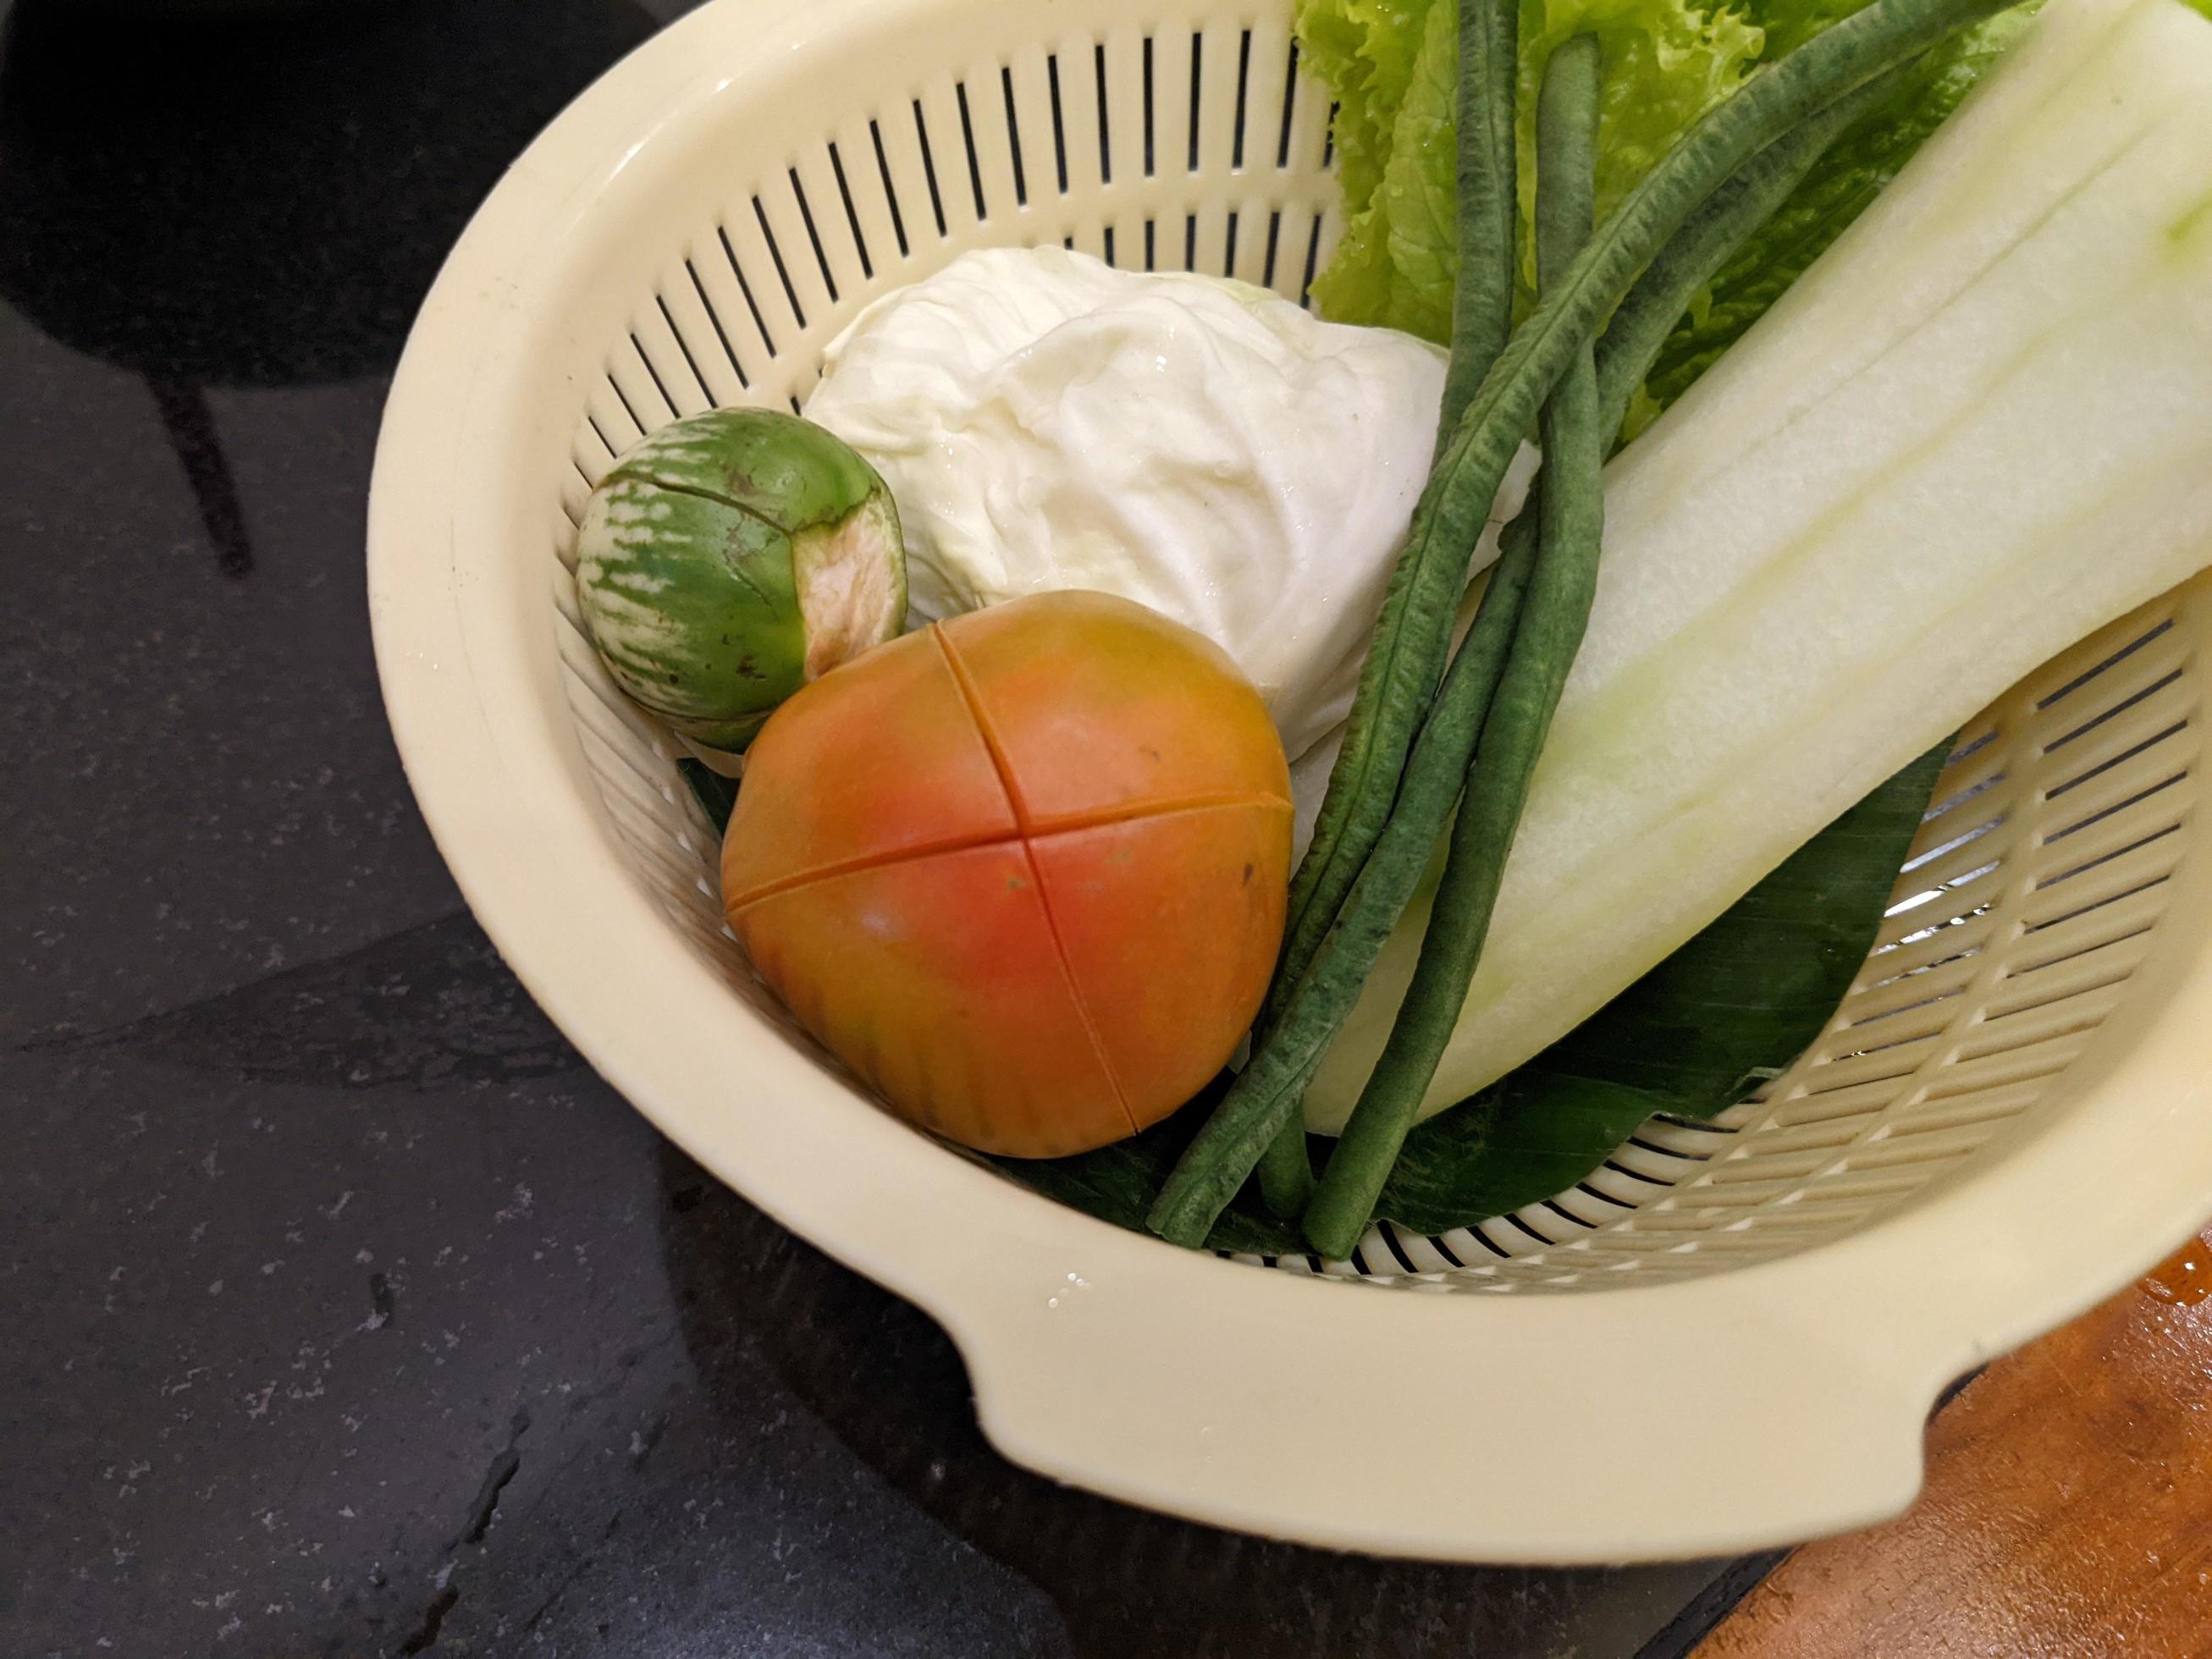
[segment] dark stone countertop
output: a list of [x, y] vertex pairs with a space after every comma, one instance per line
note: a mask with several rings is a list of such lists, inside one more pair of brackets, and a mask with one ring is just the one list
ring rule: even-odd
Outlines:
[[659, 1140], [545, 1023], [467, 918], [415, 812], [378, 704], [362, 595], [362, 514], [380, 404], [410, 316], [471, 207], [539, 124], [659, 21], [625, 0], [485, 0], [300, 8], [250, 25], [170, 25], [23, 0], [0, 28], [0, 562], [5, 796], [0, 805], [0, 1087], [9, 1152], [0, 1169], [0, 1652], [11, 1656], [698, 1655], [1659, 1656], [1680, 1653], [1759, 1562], [1609, 1572], [1456, 1569], [1341, 1559], [1159, 1520], [1010, 1468], [981, 1443], [951, 1346], [927, 1319], [782, 1232]]

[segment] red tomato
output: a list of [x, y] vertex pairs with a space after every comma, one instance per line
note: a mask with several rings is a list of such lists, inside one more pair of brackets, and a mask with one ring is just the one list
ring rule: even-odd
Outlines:
[[1098, 593], [1038, 594], [950, 621], [877, 648], [807, 686], [781, 708], [753, 742], [721, 857], [724, 902], [733, 929], [763, 975], [806, 1027], [904, 1116], [966, 1145], [1014, 1156], [1054, 1157], [1115, 1141], [1168, 1115], [1228, 1060], [1256, 1012], [1281, 941], [1292, 831], [1287, 764], [1258, 693], [1211, 641], [1142, 606]]

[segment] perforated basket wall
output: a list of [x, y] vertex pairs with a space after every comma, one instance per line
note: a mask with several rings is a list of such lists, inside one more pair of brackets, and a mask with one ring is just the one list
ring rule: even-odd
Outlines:
[[[598, 374], [580, 384], [568, 453], [547, 457], [553, 608], [568, 694], [611, 832], [673, 926], [744, 995], [805, 1042], [752, 977], [721, 923], [711, 832], [675, 775], [676, 744], [612, 688], [579, 629], [568, 568], [584, 496], [616, 457], [647, 430], [713, 404], [799, 404], [818, 374], [823, 348], [864, 303], [979, 245], [1063, 243], [1127, 267], [1219, 271], [1302, 298], [1337, 234], [1326, 94], [1300, 77], [1285, 5], [1158, 13], [1149, 28], [1111, 21], [1127, 8], [1065, 0], [1034, 12], [1055, 34], [945, 72], [894, 40], [855, 68], [848, 100], [764, 137], [758, 120], [697, 169], [696, 204], [666, 231], [606, 245], [627, 262], [628, 319], [605, 338]], [[1433, 1239], [1375, 1228], [1350, 1263], [1267, 1259], [1270, 1267], [1419, 1289], [1510, 1291], [1623, 1287], [1723, 1271], [1808, 1248], [1868, 1225], [2003, 1147], [2063, 1103], [2067, 1078], [2148, 952], [2190, 838], [2205, 688], [2198, 649], [2212, 621], [2201, 581], [2154, 604], [2033, 673], [1969, 727], [1900, 878], [1880, 942], [1826, 1033], [1784, 1078], [1708, 1125], [1655, 1118], [1589, 1181], [1519, 1213]]]

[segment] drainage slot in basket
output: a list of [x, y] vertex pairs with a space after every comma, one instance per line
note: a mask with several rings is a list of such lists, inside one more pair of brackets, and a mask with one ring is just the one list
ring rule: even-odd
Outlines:
[[1261, 282], [1261, 285], [1272, 289], [1274, 283], [1282, 214], [1279, 209], [1270, 211]]
[[1323, 225], [1323, 214], [1316, 210], [1312, 224], [1297, 301], [1304, 307], [1310, 308], [1312, 285], [1317, 271], [1318, 256]]
[[[840, 294], [831, 265], [827, 257], [802, 183], [794, 167], [787, 170], [787, 175], [801, 217], [802, 222], [822, 275], [828, 296], [833, 304], [839, 302]], [[757, 198], [755, 209], [760, 209]]]
[[1152, 36], [1147, 35], [1142, 40], [1140, 49], [1143, 122], [1143, 173], [1147, 179], [1156, 174], [1154, 72], [1155, 42]]
[[2173, 723], [2106, 760], [2051, 787], [2045, 792], [2045, 800], [2054, 800], [2121, 765], [2188, 729], [2188, 720], [2183, 720]]
[[860, 220], [849, 183], [843, 166], [838, 144], [833, 139], [827, 146], [832, 169], [865, 280], [872, 281], [874, 276], [873, 263]]
[[[1810, 1098], [1845, 1090], [1902, 1082], [1912, 1077], [1918, 1069], [1917, 1063], [1904, 1065], [1897, 1069], [1884, 1070], [1871, 1075], [1852, 1075], [1805, 1088], [1802, 1098]], [[1827, 1066], [1839, 1066], [1857, 1056], [1845, 1054], [1826, 1062], [1813, 1073], [1819, 1077]], [[1923, 1044], [1931, 1042], [1940, 1031], [1908, 1041]], [[1889, 1048], [1904, 1047], [1907, 1044], [1885, 1045]]]
[[2038, 878], [2033, 884], [2037, 891], [2046, 890], [2136, 852], [2178, 832], [2182, 825], [2177, 821], [2166, 824], [2115, 850], [2073, 866], [2056, 873]]
[[1933, 802], [1923, 815], [1923, 823], [1948, 816], [2006, 781], [2009, 774], [2008, 769], [2001, 766], [1978, 781], [1960, 787], [1956, 793]]
[[2049, 846], [2128, 810], [2180, 782], [2189, 775], [2180, 771], [2113, 805], [2044, 836], [2043, 844]]
[[[611, 392], [639, 437], [642, 437], [650, 430], [640, 418], [621, 386], [610, 373], [602, 376], [603, 382]], [[619, 454], [619, 451], [610, 445], [611, 453]], [[602, 431], [602, 441], [605, 441]]]
[[1936, 860], [1986, 836], [2006, 822], [2006, 815], [2002, 812], [1974, 827], [1954, 834], [1926, 851], [1909, 858], [1900, 869], [1900, 875], [1909, 873], [1925, 866]]
[[1648, 1122], [1701, 1134], [1733, 1135], [1741, 1133], [1739, 1126], [1720, 1122], [1717, 1120], [1689, 1117], [1672, 1111], [1655, 1112]]
[[2141, 927], [2123, 932], [2107, 939], [2092, 941], [2033, 962], [2012, 965], [2007, 969], [2007, 979], [2016, 979], [2057, 967], [2096, 951], [2112, 949], [2121, 945], [2147, 937], [2153, 930], [2154, 923], [2146, 923]]
[[1540, 1246], [1547, 1248], [1557, 1244], [1559, 1241], [1540, 1231], [1516, 1212], [1494, 1219], [1515, 1229]]
[[741, 389], [750, 390], [750, 380], [731, 342], [719, 314], [707, 292], [696, 268], [687, 257], [685, 269], [725, 356], [737, 376]]
[[[1472, 1227], [1453, 1230], [1462, 1236], [1478, 1243], [1493, 1257], [1510, 1260], [1513, 1254], [1497, 1243], [1479, 1225]], [[1463, 1256], [1465, 1252], [1456, 1252]]]
[[1907, 915], [1940, 899], [1955, 896], [1972, 883], [1997, 871], [2001, 866], [2001, 860], [1992, 859], [1957, 877], [1893, 902], [1883, 911], [1885, 918], [1893, 918]]
[[656, 291], [655, 303], [696, 384], [702, 393], [703, 407], [713, 407], [715, 399], [703, 376], [689, 342], [678, 325], [664, 298]]
[[2031, 937], [2079, 921], [2109, 907], [2155, 889], [2170, 880], [2170, 875], [2161, 874], [2120, 891], [2044, 921], [2027, 924], [2021, 928], [2022, 937]]
[[1059, 193], [1064, 197], [1069, 191], [1069, 172], [1058, 58], [1056, 52], [1047, 56], [1047, 72], [1049, 103], [1053, 128], [1054, 155]]
[[1403, 1270], [1411, 1274], [1424, 1271], [1416, 1266], [1400, 1242], [1395, 1226], [1385, 1221], [1375, 1229], [1391, 1255]]
[[1959, 927], [1990, 914], [1994, 907], [1990, 902], [1984, 902], [1959, 914], [1923, 925], [1903, 935], [1893, 948], [1917, 945], [1934, 939], [1950, 929]]
[[[680, 418], [681, 412], [668, 391], [665, 382], [635, 333], [632, 332], [627, 337], [633, 349], [672, 418]], [[641, 422], [641, 431], [646, 430]]]
[[769, 357], [773, 360], [779, 355], [773, 336], [767, 325], [757, 299], [734, 252], [726, 227], [717, 224], [717, 236], [757, 331]]
[[1001, 65], [1000, 82], [1018, 209], [1025, 209], [1029, 204], [1024, 151], [1018, 125], [1011, 67]]
[[[1102, 41], [1093, 47], [1097, 114], [1099, 164], [1101, 182], [1104, 185], [1112, 184], [1112, 170], [1106, 54], [1106, 46]], [[1147, 98], [1146, 109], [1151, 106]]]
[[1468, 1265], [1441, 1237], [1429, 1235], [1425, 1241], [1429, 1248], [1441, 1256], [1454, 1267], [1463, 1269]]
[[757, 194], [750, 200], [757, 222], [794, 319], [801, 331], [808, 327], [808, 322], [760, 198]]
[[1638, 1207], [1633, 1202], [1604, 1192], [1585, 1180], [1577, 1182], [1573, 1189], [1601, 1200], [1607, 1205], [1626, 1210], [1633, 1210]]
[[1996, 739], [2000, 729], [1993, 726], [1970, 739], [1964, 739], [1946, 760], [1946, 769], [1950, 768], [1972, 757]]
[[1194, 174], [1200, 171], [1201, 163], [1200, 138], [1201, 84], [1203, 39], [1200, 33], [1194, 31], [1191, 46], [1191, 66], [1188, 105], [1187, 170]]
[[[2132, 978], [2132, 963], [2111, 975], [2057, 994], [2010, 1005], [2001, 1005], [1995, 995], [1984, 1015], [1984, 1024], [1990, 1024], [2018, 1016], [2054, 1008], [2077, 997], [2091, 996], [2124, 986]], [[2001, 985], [2011, 982], [2014, 976], [2008, 975]]]
[[1252, 31], [1247, 27], [1241, 33], [1234, 117], [1231, 166], [1233, 171], [1243, 171], [1245, 161], [1245, 135], [1252, 38]]
[[2171, 630], [2174, 623], [2170, 616], [2142, 635], [2119, 648], [2037, 701], [2036, 707], [2039, 711], [2047, 709], [2118, 665]]
[[1287, 54], [1282, 102], [1282, 110], [1276, 155], [1276, 166], [1279, 171], [1288, 168], [1294, 128], [1295, 106], [1298, 88], [1299, 49], [1297, 42], [1292, 40]]
[[896, 190], [893, 182], [880, 127], [872, 118], [869, 123], [869, 129], [896, 242], [902, 258], [910, 256], [910, 247]]
[[975, 140], [964, 82], [955, 85], [956, 102], [959, 115], [976, 218], [980, 222], [988, 219], [981, 179], [979, 151]]
[[[1849, 1022], [1842, 1030], [1855, 1032], [1918, 1012], [1940, 1006], [1943, 1003], [1963, 996], [1966, 987], [1962, 984], [1893, 1008], [1886, 1009]], [[1861, 1054], [1876, 1052], [1881, 1048], [1894, 1046], [1885, 1042], [1856, 1050]]]
[[947, 223], [921, 101], [918, 99], [912, 101], [912, 111], [931, 204], [939, 234], [942, 238], [947, 234]]
[[2048, 755], [2091, 732], [2118, 715], [2137, 706], [2181, 680], [2183, 671], [2177, 666], [2085, 722], [2073, 727], [2043, 745], [2043, 753]]

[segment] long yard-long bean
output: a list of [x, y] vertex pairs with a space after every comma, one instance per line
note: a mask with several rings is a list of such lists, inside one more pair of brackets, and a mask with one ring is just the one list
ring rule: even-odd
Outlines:
[[[1537, 554], [1504, 666], [1490, 702], [1449, 838], [1447, 862], [1413, 976], [1384, 1048], [1334, 1150], [1304, 1220], [1308, 1240], [1326, 1256], [1347, 1257], [1361, 1235], [1453, 1027], [1486, 930], [1535, 763], [1587, 623], [1595, 587], [1603, 521], [1601, 471], [1606, 446], [1593, 343], [1586, 342], [1543, 407], [1540, 424], [1543, 465], [1539, 482]], [[1540, 289], [1557, 283], [1593, 230], [1595, 149], [1601, 68], [1597, 38], [1583, 33], [1559, 45], [1545, 67], [1538, 100], [1535, 237]]]
[[[1518, 0], [1460, 0], [1459, 65], [1455, 106], [1458, 192], [1456, 240], [1459, 263], [1453, 313], [1453, 332], [1437, 440], [1438, 465], [1449, 450], [1464, 411], [1501, 355], [1511, 334], [1516, 203], [1514, 106], [1516, 80]], [[1292, 881], [1285, 944], [1264, 1029], [1303, 974], [1349, 890], [1366, 849], [1356, 837], [1346, 842], [1346, 822], [1366, 770], [1340, 764], [1332, 770], [1310, 848]], [[1408, 598], [1412, 562], [1401, 560], [1385, 595], [1377, 624], [1377, 637], [1394, 629]], [[1373, 700], [1364, 687], [1367, 676], [1382, 672], [1370, 650], [1346, 743], [1352, 748]]]
[[[1436, 443], [1439, 456], [1448, 447], [1461, 416], [1512, 333], [1517, 201], [1515, 127], [1519, 0], [1458, 0], [1458, 62], [1455, 94], [1457, 267], [1450, 347]], [[1293, 882], [1280, 964], [1261, 1025], [1264, 1030], [1311, 958], [1358, 871], [1335, 867], [1328, 849], [1335, 847], [1349, 799], [1333, 775], [1317, 821], [1312, 852], [1301, 864]], [[1303, 1212], [1314, 1184], [1302, 1127], [1289, 1121], [1268, 1147], [1258, 1170], [1268, 1208], [1288, 1218]], [[1403, 588], [1394, 582], [1384, 611], [1402, 603]]]

